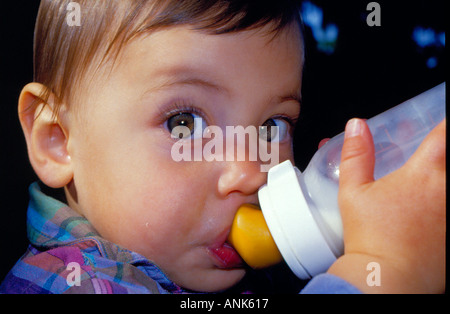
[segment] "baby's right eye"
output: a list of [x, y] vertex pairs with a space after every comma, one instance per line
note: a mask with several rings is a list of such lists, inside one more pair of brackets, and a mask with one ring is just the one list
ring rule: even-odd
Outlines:
[[196, 114], [189, 112], [179, 112], [168, 119], [165, 124], [167, 128], [171, 134], [172, 138], [187, 139], [191, 138], [192, 139], [197, 136], [202, 137], [204, 128], [207, 126], [203, 118]]

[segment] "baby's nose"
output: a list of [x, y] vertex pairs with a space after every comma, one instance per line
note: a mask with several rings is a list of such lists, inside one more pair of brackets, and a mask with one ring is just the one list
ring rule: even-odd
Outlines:
[[223, 165], [223, 169], [218, 181], [218, 191], [221, 196], [225, 197], [233, 192], [237, 192], [246, 195], [251, 195], [257, 192], [259, 188], [267, 181], [267, 173], [261, 171], [261, 163], [257, 161], [225, 161]]

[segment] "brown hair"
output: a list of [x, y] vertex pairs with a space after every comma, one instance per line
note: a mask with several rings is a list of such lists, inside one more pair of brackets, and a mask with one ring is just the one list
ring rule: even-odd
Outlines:
[[51, 93], [55, 96], [55, 106], [54, 111], [55, 117], [62, 103], [69, 104], [74, 98], [75, 92], [89, 71], [98, 70], [105, 61], [114, 61], [123, 46], [130, 40], [140, 34], [164, 27], [176, 25], [191, 25], [193, 29], [204, 30], [213, 34], [222, 34], [270, 25], [273, 32], [277, 32], [293, 21], [300, 21], [298, 1], [292, 0], [132, 0], [80, 0], [76, 1], [81, 9], [81, 26], [70, 26], [67, 21], [69, 0], [42, 0], [37, 17], [34, 42], [34, 81], [43, 84], [46, 88], [37, 101], [46, 104]]

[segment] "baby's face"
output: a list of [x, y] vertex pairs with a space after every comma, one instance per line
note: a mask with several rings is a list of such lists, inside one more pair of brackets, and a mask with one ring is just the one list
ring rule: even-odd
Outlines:
[[[302, 63], [300, 34], [297, 27], [288, 27], [274, 39], [261, 30], [256, 30], [220, 35], [210, 35], [181, 25], [137, 38], [127, 45], [108, 77], [95, 80], [88, 94], [83, 95], [82, 113], [74, 115], [70, 124], [68, 148], [74, 168], [74, 179], [70, 186], [69, 205], [85, 216], [104, 238], [143, 255], [155, 263], [176, 283], [186, 288], [202, 291], [216, 291], [228, 288], [241, 280], [245, 273], [237, 255], [225, 242], [237, 208], [244, 203], [258, 203], [257, 190], [266, 180], [266, 173], [261, 171], [261, 161], [175, 161], [172, 157], [172, 147], [179, 139], [171, 137], [171, 130], [178, 125], [187, 125], [193, 129], [192, 118], [203, 118], [202, 125], [196, 124], [195, 129], [213, 125], [225, 130], [226, 126], [246, 126], [277, 125], [289, 128], [289, 121], [298, 118]], [[279, 160], [292, 159], [292, 138], [288, 130], [279, 140]]]

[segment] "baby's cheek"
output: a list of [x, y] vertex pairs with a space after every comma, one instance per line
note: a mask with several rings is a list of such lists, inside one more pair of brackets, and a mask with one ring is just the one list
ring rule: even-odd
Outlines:
[[174, 220], [170, 215], [165, 216], [164, 215], [156, 217], [144, 217], [136, 219], [129, 229], [130, 238], [133, 240], [128, 243], [134, 250], [151, 260], [164, 259], [165, 256], [172, 258], [179, 252], [182, 251], [181, 247], [183, 240], [185, 237], [182, 226], [178, 223], [183, 220], [181, 219]]

